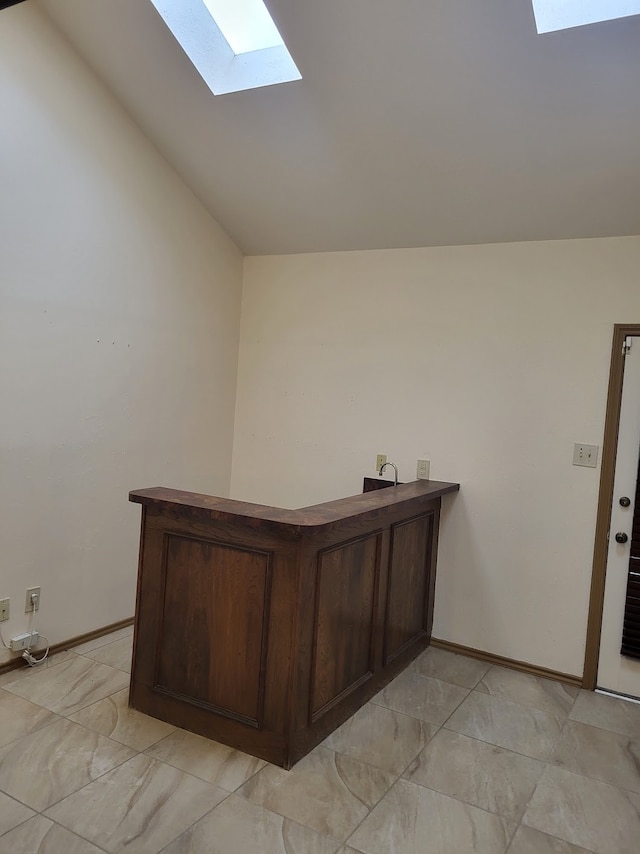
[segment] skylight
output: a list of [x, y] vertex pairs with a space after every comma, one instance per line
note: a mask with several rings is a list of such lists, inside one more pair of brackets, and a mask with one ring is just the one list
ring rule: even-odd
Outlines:
[[279, 46], [284, 44], [279, 32], [262, 0], [202, 0], [236, 55], [258, 50]]
[[301, 75], [262, 0], [150, 0], [201, 76], [215, 95], [272, 85], [301, 79]]
[[598, 22], [640, 14], [640, 0], [532, 0], [538, 33], [561, 30]]

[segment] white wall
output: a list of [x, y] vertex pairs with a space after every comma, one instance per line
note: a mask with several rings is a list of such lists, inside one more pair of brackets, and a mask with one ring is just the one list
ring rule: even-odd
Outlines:
[[24, 601], [26, 586], [43, 586], [39, 628], [55, 643], [133, 615], [140, 508], [127, 502], [128, 490], [157, 484], [226, 495], [229, 489], [237, 358], [242, 262], [240, 253], [116, 103], [30, 4], [24, 3], [0, 14], [0, 513], [0, 597], [11, 596], [11, 620], [1, 626], [5, 639], [25, 628]]
[[461, 482], [461, 494], [445, 501], [437, 590], [434, 636], [579, 676], [582, 671], [599, 470], [572, 467], [572, 445], [577, 441], [601, 445], [613, 322], [640, 322], [640, 238], [612, 239], [248, 258], [245, 267], [232, 486], [233, 497], [284, 506], [300, 506], [360, 492], [364, 474], [372, 474], [377, 451], [399, 464], [401, 480], [414, 480], [417, 457], [431, 458], [431, 478]]

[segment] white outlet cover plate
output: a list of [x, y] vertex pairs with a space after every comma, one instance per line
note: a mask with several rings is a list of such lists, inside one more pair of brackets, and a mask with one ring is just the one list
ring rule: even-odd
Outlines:
[[593, 445], [589, 445], [582, 443], [574, 443], [573, 465], [595, 468], [597, 465], [599, 446]]
[[416, 475], [417, 479], [424, 479], [428, 480], [430, 475], [430, 461], [426, 459], [417, 459], [417, 466]]

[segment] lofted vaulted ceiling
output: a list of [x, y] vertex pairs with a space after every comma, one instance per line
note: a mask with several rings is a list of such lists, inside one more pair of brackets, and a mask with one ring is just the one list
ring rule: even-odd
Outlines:
[[148, 0], [28, 0], [43, 9], [245, 253], [266, 254], [640, 234], [640, 16], [537, 36], [529, 0], [266, 0], [303, 77], [300, 82], [213, 97]]

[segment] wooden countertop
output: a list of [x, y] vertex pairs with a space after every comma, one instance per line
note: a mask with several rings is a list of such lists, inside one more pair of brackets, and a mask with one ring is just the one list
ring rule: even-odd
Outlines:
[[284, 509], [162, 487], [154, 487], [131, 491], [128, 500], [160, 512], [194, 516], [227, 522], [242, 520], [252, 527], [258, 527], [287, 529], [289, 534], [302, 533], [311, 529], [326, 529], [345, 520], [366, 517], [370, 519], [390, 508], [401, 510], [403, 504], [414, 502], [421, 504], [459, 490], [460, 484], [428, 480], [418, 480], [412, 482], [294, 510]]

